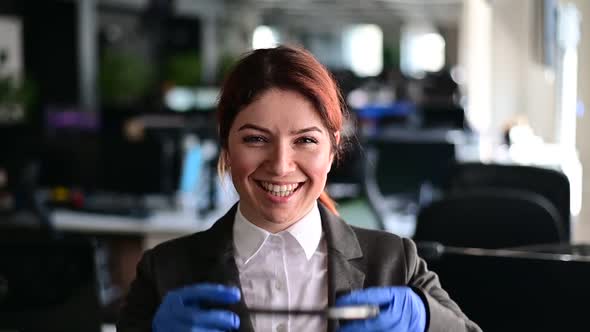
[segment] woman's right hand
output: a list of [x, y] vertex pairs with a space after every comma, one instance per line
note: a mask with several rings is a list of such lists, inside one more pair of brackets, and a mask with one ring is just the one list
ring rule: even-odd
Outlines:
[[202, 332], [225, 331], [238, 330], [240, 323], [239, 316], [229, 310], [213, 309], [207, 309], [207, 305], [227, 305], [237, 303], [240, 299], [240, 290], [236, 287], [231, 287], [215, 284], [203, 284], [201, 283], [170, 291], [165, 297], [158, 309], [152, 323], [153, 332]]

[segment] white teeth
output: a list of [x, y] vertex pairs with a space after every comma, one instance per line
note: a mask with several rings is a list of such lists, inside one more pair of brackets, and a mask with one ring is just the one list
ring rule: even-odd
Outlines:
[[260, 182], [263, 188], [273, 195], [281, 197], [290, 196], [299, 185], [298, 183], [285, 185], [277, 185], [267, 182], [262, 182], [263, 181]]

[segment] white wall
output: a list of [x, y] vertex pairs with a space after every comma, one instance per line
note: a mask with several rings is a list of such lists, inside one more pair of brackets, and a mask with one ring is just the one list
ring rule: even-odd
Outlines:
[[513, 1], [509, 0], [494, 0], [492, 4], [492, 29], [493, 33], [492, 46], [493, 53], [492, 76], [492, 118], [493, 130], [500, 130], [504, 124], [517, 114], [525, 115], [529, 120], [535, 132], [549, 142], [554, 141], [555, 97], [555, 85], [552, 76], [545, 74], [546, 70], [540, 60], [540, 54], [541, 48], [537, 46], [538, 36], [542, 33], [541, 26], [537, 23], [542, 20], [537, 6], [542, 6], [542, 1], [532, 0]]
[[22, 74], [22, 58], [23, 60], [22, 51], [22, 26], [20, 21], [18, 18], [5, 16], [0, 16], [0, 51], [4, 53], [6, 57], [5, 61], [0, 68], [0, 76], [10, 76], [16, 79], [20, 79]]
[[486, 0], [464, 0], [462, 18], [459, 27], [459, 63], [465, 73], [465, 84], [462, 86], [463, 92], [468, 98], [466, 108], [468, 120], [474, 128], [484, 135], [490, 127], [491, 117], [491, 14], [491, 8]]
[[585, 174], [582, 179], [582, 209], [578, 218], [578, 222], [574, 231], [574, 241], [581, 241], [590, 242], [590, 178], [589, 174], [590, 166], [590, 116], [588, 113], [590, 106], [590, 1], [584, 0], [570, 0], [569, 2], [574, 3], [580, 11], [582, 16], [581, 36], [578, 51], [578, 97], [584, 104], [586, 109], [586, 113], [582, 118], [578, 118], [577, 127], [577, 144], [579, 155]]
[[493, 2], [492, 11], [492, 75], [492, 88], [491, 110], [492, 114], [491, 127], [492, 132], [497, 133], [501, 131], [504, 124], [508, 122], [516, 114], [524, 114], [526, 105], [525, 82], [527, 60], [529, 55], [527, 35], [527, 27], [529, 19], [526, 6], [528, 1], [517, 1], [502, 0]]
[[489, 135], [496, 140], [500, 139], [501, 131], [505, 124], [516, 115], [525, 115], [529, 120], [535, 132], [549, 142], [554, 141], [555, 95], [552, 75], [546, 75], [546, 71], [540, 60], [537, 38], [540, 33], [538, 23], [538, 8], [543, 2], [535, 0], [496, 0], [492, 1], [480, 0], [464, 0], [464, 14], [461, 26], [460, 51], [460, 62], [466, 70], [467, 80], [466, 92], [469, 99], [468, 108], [468, 115], [474, 126], [485, 135]]

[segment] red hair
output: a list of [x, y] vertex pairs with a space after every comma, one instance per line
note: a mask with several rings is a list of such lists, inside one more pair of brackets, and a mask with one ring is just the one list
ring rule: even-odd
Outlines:
[[[337, 161], [341, 153], [342, 142], [336, 139], [336, 133], [341, 131], [346, 115], [346, 111], [341, 94], [336, 82], [326, 68], [315, 59], [312, 54], [301, 48], [281, 46], [276, 48], [255, 50], [248, 53], [238, 62], [226, 78], [223, 84], [217, 109], [218, 131], [222, 149], [228, 151], [228, 139], [230, 129], [238, 113], [263, 93], [273, 88], [293, 91], [302, 95], [313, 105], [329, 132], [333, 151]], [[319, 199], [331, 212], [338, 214], [335, 203], [325, 191], [320, 194]], [[227, 170], [224, 153], [221, 153], [217, 169], [222, 173]]]

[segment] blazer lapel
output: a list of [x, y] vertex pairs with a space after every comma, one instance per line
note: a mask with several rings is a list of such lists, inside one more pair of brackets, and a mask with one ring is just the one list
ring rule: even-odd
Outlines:
[[210, 271], [207, 275], [207, 282], [216, 283], [239, 287], [242, 294], [240, 302], [234, 305], [230, 305], [229, 309], [237, 314], [240, 318], [240, 332], [254, 332], [253, 326], [247, 308], [244, 298], [239, 277], [239, 272], [235, 263], [234, 257], [233, 234], [233, 226], [237, 204], [236, 204], [217, 222], [213, 226], [210, 231], [210, 249], [209, 264], [205, 265], [210, 267]]
[[[330, 306], [334, 305], [336, 298], [353, 290], [359, 289], [363, 288], [365, 273], [354, 264], [355, 260], [362, 257], [362, 251], [357, 238], [352, 228], [338, 217], [333, 214], [321, 204], [319, 205], [323, 229], [325, 233], [328, 249], [328, 302]], [[338, 326], [338, 322], [328, 321], [328, 331], [335, 331]]]

